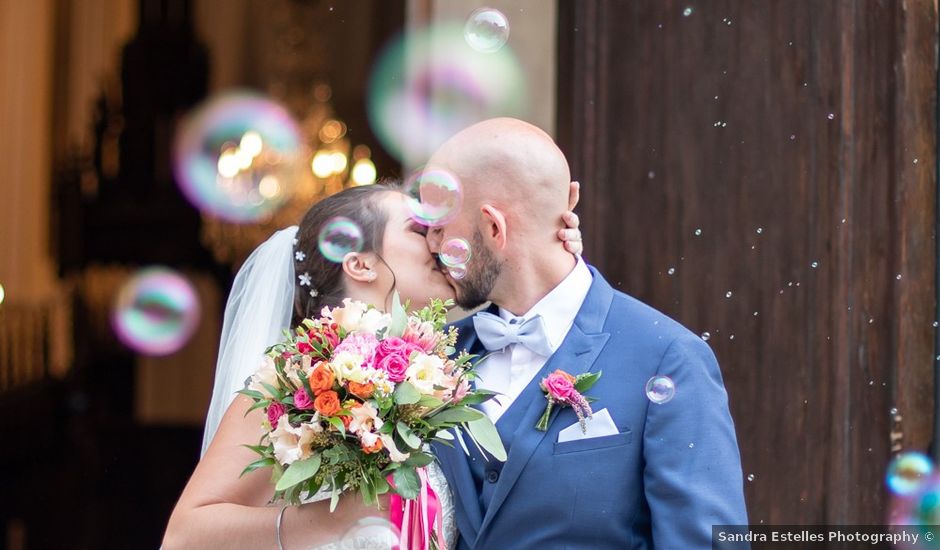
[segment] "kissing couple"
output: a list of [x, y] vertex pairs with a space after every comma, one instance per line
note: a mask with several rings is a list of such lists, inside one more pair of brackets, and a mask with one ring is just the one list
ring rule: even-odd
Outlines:
[[[236, 394], [255, 370], [266, 348], [280, 341], [284, 329], [349, 297], [389, 312], [395, 292], [415, 309], [434, 299], [453, 299], [465, 309], [491, 306], [454, 324], [459, 334], [455, 349], [489, 357], [479, 367], [476, 387], [499, 395], [477, 407], [491, 419], [508, 454], [505, 462], [487, 460], [478, 449], [433, 445], [436, 460], [427, 469], [430, 484], [439, 499], [445, 546], [452, 549], [557, 548], [562, 549], [711, 548], [712, 524], [747, 524], [738, 446], [719, 367], [709, 345], [674, 320], [614, 288], [582, 258], [578, 217], [571, 212], [579, 196], [564, 154], [544, 131], [518, 119], [501, 118], [482, 121], [449, 138], [430, 158], [427, 168], [446, 170], [458, 179], [464, 196], [457, 212], [441, 225], [427, 226], [414, 219], [405, 194], [392, 184], [350, 188], [314, 204], [298, 226], [279, 231], [257, 249], [239, 271], [227, 305], [213, 395], [206, 426], [202, 457], [171, 515], [163, 543], [165, 549], [184, 548], [372, 548], [381, 542], [343, 537], [360, 519], [381, 513], [355, 498], [342, 498], [333, 513], [324, 499], [280, 509], [269, 504], [274, 493], [270, 468], [239, 475], [257, 456], [243, 445], [258, 443], [266, 416], [246, 396]], [[577, 409], [557, 407], [547, 416], [542, 380], [559, 370], [571, 376], [603, 372], [589, 392], [593, 414], [582, 427]], [[318, 252], [318, 235], [325, 223], [339, 215], [356, 222], [363, 236], [363, 247], [334, 263]], [[474, 251], [464, 276], [456, 278], [442, 270], [437, 260], [442, 244], [453, 238], [465, 239]], [[671, 399], [652, 399], [646, 387], [653, 379], [671, 381]]]

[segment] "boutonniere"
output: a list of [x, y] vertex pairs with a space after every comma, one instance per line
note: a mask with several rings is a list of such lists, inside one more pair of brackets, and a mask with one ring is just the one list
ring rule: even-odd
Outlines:
[[541, 381], [540, 386], [544, 393], [547, 400], [546, 409], [536, 426], [539, 431], [547, 431], [549, 418], [552, 410], [555, 405], [572, 407], [577, 415], [583, 433], [586, 433], [585, 418], [589, 418], [593, 415], [589, 402], [594, 400], [582, 395], [593, 386], [601, 376], [602, 372], [581, 374], [577, 376], [573, 376], [561, 370], [556, 370]]

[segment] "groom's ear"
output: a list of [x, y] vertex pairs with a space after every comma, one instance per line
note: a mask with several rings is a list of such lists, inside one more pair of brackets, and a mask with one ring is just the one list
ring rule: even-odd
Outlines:
[[506, 217], [498, 208], [488, 204], [483, 204], [481, 208], [483, 227], [483, 233], [488, 240], [492, 241], [496, 249], [504, 249], [508, 241]]
[[376, 279], [375, 267], [376, 259], [372, 253], [351, 252], [346, 254], [342, 262], [342, 267], [347, 276], [356, 281], [368, 283]]

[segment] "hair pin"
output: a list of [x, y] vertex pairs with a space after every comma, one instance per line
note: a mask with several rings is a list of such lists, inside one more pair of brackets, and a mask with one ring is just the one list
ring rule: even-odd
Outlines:
[[298, 276], [299, 280], [299, 284], [302, 286], [310, 286], [312, 282], [312, 280], [308, 272], [306, 272]]

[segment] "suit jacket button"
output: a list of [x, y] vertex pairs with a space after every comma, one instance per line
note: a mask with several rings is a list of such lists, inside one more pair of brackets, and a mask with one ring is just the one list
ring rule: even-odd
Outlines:
[[490, 483], [495, 483], [498, 481], [499, 477], [499, 473], [495, 470], [489, 470], [486, 474], [486, 481]]

